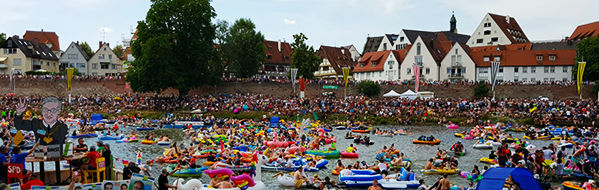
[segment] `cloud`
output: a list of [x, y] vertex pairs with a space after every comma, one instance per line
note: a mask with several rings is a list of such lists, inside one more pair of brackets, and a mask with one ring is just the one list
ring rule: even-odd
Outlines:
[[283, 21], [285, 24], [292, 25], [296, 24], [296, 20], [293, 20], [285, 18], [284, 20], [283, 18]]
[[112, 32], [112, 29], [108, 27], [99, 27], [99, 31], [101, 32], [110, 33]]

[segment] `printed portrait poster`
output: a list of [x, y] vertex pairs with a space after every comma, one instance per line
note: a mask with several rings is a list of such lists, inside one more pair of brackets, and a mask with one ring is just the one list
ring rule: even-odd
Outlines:
[[123, 180], [119, 181], [104, 181], [102, 184], [102, 189], [105, 190], [128, 190], [129, 184], [129, 180]]
[[20, 183], [16, 182], [18, 183], [13, 183], [9, 184], [9, 190], [21, 190]]
[[[32, 186], [31, 189], [34, 190], [68, 190], [68, 186]], [[75, 189], [77, 189], [76, 187]]]
[[129, 190], [152, 190], [154, 181], [154, 178], [137, 174], [133, 174], [130, 180], [129, 185]]
[[85, 184], [82, 186], [82, 190], [102, 190], [103, 188], [103, 184], [101, 183], [94, 183], [90, 184]]

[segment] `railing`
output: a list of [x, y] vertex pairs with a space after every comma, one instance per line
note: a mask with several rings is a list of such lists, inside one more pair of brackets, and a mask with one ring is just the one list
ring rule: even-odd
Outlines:
[[460, 62], [453, 62], [452, 64], [451, 62], [451, 67], [461, 67], [462, 66]]
[[463, 78], [464, 77], [462, 73], [455, 73], [451, 74], [448, 74], [448, 78]]

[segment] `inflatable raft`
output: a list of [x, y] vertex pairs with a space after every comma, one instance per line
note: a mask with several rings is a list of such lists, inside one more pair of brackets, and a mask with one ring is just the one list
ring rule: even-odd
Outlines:
[[339, 158], [340, 156], [340, 151], [336, 150], [332, 151], [307, 151], [304, 153], [310, 155], [321, 156], [327, 158]]
[[348, 152], [344, 150], [340, 152], [341, 157], [346, 158], [358, 158], [359, 156], [359, 154], [358, 153], [354, 153]]
[[427, 141], [413, 140], [413, 144], [425, 144], [436, 145], [440, 144], [441, 141], [439, 139], [435, 139], [432, 141]]
[[339, 176], [339, 182], [342, 183], [346, 184], [346, 186], [350, 188], [357, 187], [367, 187], [372, 185], [374, 179], [381, 180], [382, 180], [382, 175], [378, 174], [373, 170], [351, 170], [353, 174], [349, 176], [345, 176], [341, 174]]
[[422, 170], [420, 171], [424, 174], [432, 174], [449, 175], [456, 174], [460, 173], [460, 169], [447, 170], [439, 169], [430, 169], [428, 170]]

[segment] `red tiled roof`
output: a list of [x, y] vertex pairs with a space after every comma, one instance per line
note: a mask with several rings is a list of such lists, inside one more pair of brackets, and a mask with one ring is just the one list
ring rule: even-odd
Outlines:
[[[477, 51], [473, 50], [470, 55], [477, 67], [489, 67], [492, 60], [494, 60], [494, 57], [500, 57], [500, 66], [573, 66], [575, 60], [576, 54], [576, 50], [571, 49], [553, 50], [529, 50], [513, 50]], [[556, 55], [555, 60], [551, 61], [548, 57], [552, 55]], [[537, 56], [543, 56], [543, 59], [540, 61], [537, 60]], [[486, 62], [484, 61], [484, 57], [489, 57], [490, 61]]]
[[509, 18], [509, 24], [506, 20], [506, 16], [498, 15], [490, 13], [489, 14], [491, 17], [499, 27], [512, 43], [512, 44], [519, 43], [524, 43], [529, 42], [529, 41], [525, 34], [513, 16]]
[[347, 66], [351, 68], [350, 71], [356, 66], [357, 62], [353, 61], [349, 49], [342, 47], [333, 47], [321, 45], [318, 51], [317, 50], [317, 55], [321, 58], [327, 58], [333, 68], [337, 74], [342, 74], [342, 72], [341, 68], [342, 68]]
[[35, 41], [33, 40], [36, 39], [41, 43], [48, 44], [52, 44], [51, 50], [54, 51], [60, 51], [60, 47], [58, 37], [56, 33], [55, 32], [37, 31], [29, 31], [29, 30], [24, 34], [23, 39], [31, 41]]
[[575, 40], [581, 40], [588, 37], [593, 37], [599, 35], [599, 21], [595, 22], [594, 22], [582, 25], [579, 25], [570, 36], [570, 39]]
[[[361, 72], [382, 71], [384, 70], [384, 63], [391, 52], [390, 50], [385, 50], [387, 51], [369, 52], [365, 53], [354, 69], [353, 71], [354, 73]], [[373, 67], [372, 62], [376, 63]], [[363, 67], [360, 65], [364, 64], [364, 66]]]
[[266, 56], [265, 63], [268, 64], [286, 65], [290, 65], [291, 63], [291, 58], [292, 50], [290, 44], [286, 42], [280, 42], [281, 44], [281, 51], [279, 51], [278, 46], [279, 41], [272, 41], [264, 40], [264, 43], [266, 51]]

